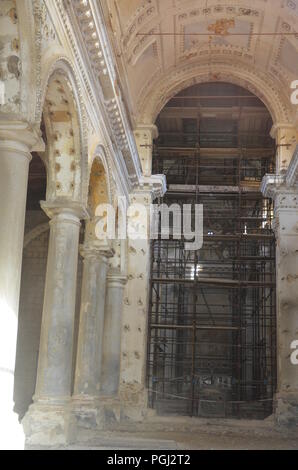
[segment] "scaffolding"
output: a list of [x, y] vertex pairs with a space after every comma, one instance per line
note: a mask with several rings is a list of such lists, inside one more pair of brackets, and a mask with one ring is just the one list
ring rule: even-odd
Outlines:
[[162, 173], [167, 176], [168, 191], [160, 203], [184, 205], [204, 204], [204, 243], [202, 249], [195, 251], [185, 251], [185, 239], [176, 240], [171, 234], [167, 241], [160, 236], [152, 242], [148, 359], [147, 373], [150, 405], [162, 414], [172, 413], [192, 416], [213, 417], [230, 417], [263, 419], [272, 413], [273, 399], [276, 387], [276, 323], [275, 290], [275, 241], [272, 229], [273, 208], [270, 200], [264, 198], [259, 190], [262, 177], [274, 169], [274, 148], [206, 148], [157, 145], [154, 151], [153, 168], [154, 174]]

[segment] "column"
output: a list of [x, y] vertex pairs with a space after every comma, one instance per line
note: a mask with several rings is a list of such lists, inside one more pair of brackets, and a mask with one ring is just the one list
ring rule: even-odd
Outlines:
[[128, 277], [115, 274], [108, 275], [107, 286], [106, 306], [104, 326], [103, 356], [102, 383], [101, 392], [107, 396], [118, 396], [120, 373], [121, 351], [122, 320], [123, 306], [123, 293]]
[[78, 203], [69, 201], [61, 203], [42, 203], [42, 207], [51, 219], [50, 226], [50, 235], [42, 322], [36, 390], [33, 403], [23, 421], [28, 444], [51, 445], [65, 444], [67, 440], [67, 408], [71, 398], [73, 346], [75, 307], [80, 224], [80, 220], [88, 217], [86, 210]]
[[19, 424], [17, 415], [13, 413], [13, 395], [15, 360], [18, 324], [18, 314], [24, 230], [29, 164], [31, 158], [30, 151], [39, 138], [38, 134], [20, 128], [16, 129], [4, 130], [0, 125], [0, 217], [1, 221], [0, 238], [0, 385], [0, 449], [19, 449], [24, 448], [24, 436], [22, 428]]
[[298, 137], [296, 128], [293, 125], [280, 123], [276, 123], [272, 128], [271, 133], [272, 138], [276, 140], [277, 151], [276, 160], [276, 174], [286, 174], [287, 170], [292, 159], [293, 154], [298, 141], [297, 142], [297, 137]]
[[137, 239], [128, 237], [128, 281], [125, 288], [124, 297], [121, 369], [119, 391], [119, 395], [123, 409], [122, 413], [129, 419], [136, 420], [142, 419], [147, 408], [146, 373], [147, 351], [148, 323], [150, 265], [151, 258], [150, 245], [150, 206], [156, 197], [163, 196], [166, 189], [165, 177], [155, 175], [149, 178], [143, 177], [141, 186], [131, 197], [131, 204], [128, 217], [128, 227], [135, 227], [137, 233], [140, 229], [141, 238]]
[[78, 400], [83, 398], [85, 402], [89, 400], [93, 406], [94, 401], [99, 395], [101, 376], [103, 339], [107, 275], [108, 263], [109, 258], [113, 256], [113, 252], [109, 249], [104, 250], [95, 244], [85, 245], [82, 249], [82, 255], [84, 258], [84, 264], [80, 318], [78, 346], [75, 382], [75, 398]]
[[153, 144], [153, 140], [158, 137], [158, 130], [156, 126], [151, 124], [146, 125], [146, 124], [138, 125], [138, 126], [134, 133], [138, 151], [143, 173], [144, 176], [148, 177], [152, 175], [152, 164]]
[[292, 426], [298, 426], [298, 364], [294, 360], [297, 356], [294, 351], [298, 349], [298, 244], [298, 193], [296, 189], [287, 187], [279, 176], [267, 176], [263, 183], [263, 191], [265, 195], [273, 198], [275, 203], [275, 228], [277, 243], [276, 257], [277, 307], [277, 392], [275, 400], [275, 412], [277, 423], [281, 425]]

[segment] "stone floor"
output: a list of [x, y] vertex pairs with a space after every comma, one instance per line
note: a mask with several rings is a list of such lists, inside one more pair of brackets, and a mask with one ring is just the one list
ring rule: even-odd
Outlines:
[[[270, 420], [266, 422], [222, 420], [184, 420], [179, 424], [179, 419], [164, 419], [161, 424], [160, 420], [151, 423], [152, 430], [145, 430], [131, 429], [131, 432], [120, 431], [114, 432], [108, 431], [97, 434], [95, 438], [84, 444], [76, 444], [60, 450], [178, 450], [298, 450], [298, 430], [292, 431], [277, 429]], [[163, 424], [164, 428], [169, 427], [166, 431], [158, 430]]]

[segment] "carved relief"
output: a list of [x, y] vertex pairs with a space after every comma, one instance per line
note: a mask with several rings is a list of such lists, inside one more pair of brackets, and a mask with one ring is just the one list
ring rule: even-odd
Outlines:
[[5, 0], [0, 3], [0, 81], [3, 85], [3, 98], [0, 111], [4, 113], [17, 113], [20, 111], [21, 99], [21, 79], [22, 71], [19, 47], [19, 21], [17, 11], [16, 0]]
[[48, 47], [53, 46], [53, 44], [60, 44], [60, 42], [54, 25], [49, 15], [48, 10], [45, 3], [43, 1], [40, 6], [39, 14], [40, 16], [41, 40], [42, 52], [46, 51]]

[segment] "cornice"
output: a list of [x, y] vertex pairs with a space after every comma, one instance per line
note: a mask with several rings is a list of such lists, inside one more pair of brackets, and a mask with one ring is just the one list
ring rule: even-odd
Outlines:
[[297, 178], [298, 160], [298, 147], [297, 147], [291, 163], [287, 172], [285, 175], [268, 174], [263, 178], [261, 186], [261, 191], [264, 196], [273, 199], [281, 208], [281, 202], [289, 196], [295, 195], [296, 197], [298, 194], [298, 187], [296, 182]]
[[270, 198], [274, 199], [276, 195], [277, 190], [281, 188], [282, 184], [283, 186], [285, 182], [285, 177], [281, 175], [272, 174], [268, 174], [264, 176], [264, 177], [261, 184], [261, 191], [264, 196]]
[[[84, 81], [89, 82], [89, 93], [92, 97], [92, 104], [95, 109], [99, 108], [99, 103], [95, 101], [96, 96], [103, 105], [101, 110], [109, 129], [110, 138], [114, 139], [116, 148], [125, 164], [129, 186], [133, 187], [137, 186], [141, 173], [141, 168], [138, 154], [134, 138], [119, 87], [117, 86], [119, 82], [115, 68], [115, 62], [104, 23], [100, 4], [92, 0], [78, 0], [74, 1], [64, 0], [54, 0], [65, 23], [67, 33], [74, 53], [78, 62]], [[87, 78], [86, 69], [89, 73]], [[126, 173], [123, 167], [122, 172]], [[82, 41], [77, 41], [78, 37]], [[90, 77], [92, 82], [90, 85]]]
[[163, 197], [167, 190], [166, 177], [165, 175], [153, 175], [149, 177], [143, 176], [141, 177], [139, 186], [138, 191], [139, 193], [144, 192], [151, 192], [153, 200], [159, 197]]
[[89, 118], [91, 126], [95, 129], [99, 130], [102, 135], [105, 149], [109, 166], [113, 169], [114, 175], [121, 190], [127, 197], [132, 188], [128, 171], [121, 152], [117, 147], [116, 143], [113, 138], [113, 131], [109, 123], [105, 108], [102, 104], [104, 101], [100, 86], [96, 85], [87, 56], [83, 52], [84, 47], [79, 47], [83, 42], [79, 36], [80, 32], [74, 33], [74, 29], [70, 20], [70, 15], [66, 13], [63, 0], [54, 0], [47, 4], [50, 15], [56, 26], [59, 38], [68, 44], [70, 49], [70, 54], [73, 59], [73, 64], [76, 70], [76, 74], [79, 78], [80, 85], [84, 96], [84, 107]]

